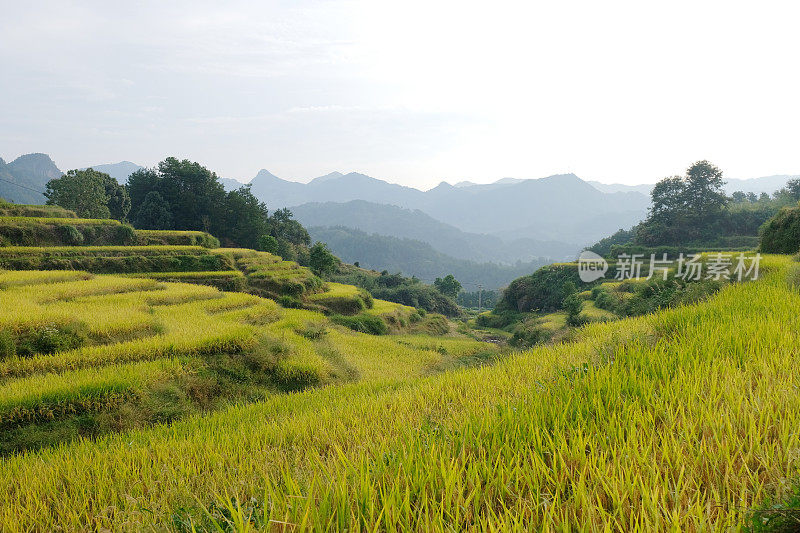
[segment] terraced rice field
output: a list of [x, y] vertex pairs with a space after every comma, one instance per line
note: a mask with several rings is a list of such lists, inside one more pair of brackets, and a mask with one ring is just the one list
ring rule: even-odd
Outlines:
[[[444, 359], [485, 350], [485, 346], [473, 341], [442, 339], [443, 345], [454, 346], [446, 354], [393, 337], [375, 338], [335, 326], [318, 312], [282, 308], [273, 301], [246, 293], [228, 293], [200, 285], [162, 282], [149, 278], [109, 276], [72, 271], [0, 271], [0, 427], [20, 429], [27, 424], [44, 423], [83, 414], [119, 410], [120, 405], [138, 402], [154, 387], [184, 381], [195, 375], [216, 372], [239, 374], [225, 377], [247, 389], [246, 396], [255, 398], [343, 381], [389, 377], [399, 374], [422, 375]], [[387, 354], [392, 362], [371, 354]], [[225, 397], [224, 390], [213, 394]]]
[[[456, 358], [472, 350], [471, 341], [425, 337], [368, 337], [337, 329], [321, 334], [317, 326], [325, 318], [310, 311], [282, 310], [264, 326], [271, 336], [297, 339], [299, 358], [314, 366], [314, 354], [351, 378], [326, 388], [266, 397], [257, 403], [236, 405], [171, 423], [0, 459], [0, 520], [8, 530], [164, 529], [207, 530], [493, 530], [704, 531], [737, 529], [752, 518], [760, 524], [767, 514], [752, 514], [761, 504], [789, 495], [800, 474], [800, 375], [797, 371], [800, 295], [796, 282], [800, 268], [787, 257], [770, 257], [764, 263], [766, 275], [757, 282], [730, 284], [705, 302], [635, 318], [584, 326], [574, 342], [532, 349], [480, 367], [430, 375], [436, 358]], [[25, 386], [8, 386], [10, 402], [31, 405]], [[176, 305], [221, 305], [225, 296]], [[54, 378], [47, 386], [63, 396], [65, 381]], [[238, 307], [215, 316], [239, 317], [250, 308]], [[93, 381], [87, 374], [75, 374], [75, 384]], [[165, 290], [141, 288], [128, 294], [149, 294]], [[170, 366], [141, 372], [175, 372]], [[324, 351], [327, 343], [339, 356]]]

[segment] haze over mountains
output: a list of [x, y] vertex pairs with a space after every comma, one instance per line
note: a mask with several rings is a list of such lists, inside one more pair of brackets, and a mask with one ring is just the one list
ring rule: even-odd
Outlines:
[[[729, 195], [736, 191], [741, 191], [747, 193], [752, 192], [758, 194], [764, 192], [771, 193], [784, 187], [789, 180], [800, 178], [800, 175], [774, 175], [749, 179], [725, 179], [724, 191]], [[639, 192], [648, 196], [655, 183], [635, 185], [613, 184], [607, 184], [595, 181], [587, 182], [602, 192]]]
[[454, 226], [439, 221], [421, 211], [359, 200], [346, 202], [307, 203], [291, 208], [295, 216], [307, 228], [332, 227], [345, 227], [372, 233], [425, 242], [437, 250], [454, 258], [483, 262], [505, 263], [509, 264], [518, 261], [528, 261], [541, 257], [564, 257], [574, 253], [574, 246], [558, 241], [538, 241], [534, 239], [504, 240], [497, 236], [463, 231]]

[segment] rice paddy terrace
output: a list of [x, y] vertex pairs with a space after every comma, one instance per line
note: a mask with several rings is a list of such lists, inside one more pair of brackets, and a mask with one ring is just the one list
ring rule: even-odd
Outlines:
[[[800, 267], [788, 256], [767, 256], [759, 281], [729, 284], [705, 301], [635, 318], [593, 323], [579, 329], [571, 341], [503, 355], [495, 346], [452, 334], [428, 335], [431, 325], [413, 309], [375, 300], [352, 286], [320, 283], [300, 267], [257, 252], [162, 244], [135, 248], [117, 243], [100, 252], [95, 246], [19, 247], [0, 247], [4, 270], [0, 271], [0, 492], [0, 521], [5, 531], [110, 530], [246, 531], [251, 530], [601, 530], [606, 531], [717, 530], [792, 523], [774, 502], [791, 501], [800, 472], [800, 375], [797, 371], [800, 322]], [[391, 335], [369, 334], [369, 317], [378, 318]], [[159, 265], [143, 271], [111, 265], [129, 263]], [[217, 286], [235, 279], [236, 291], [220, 291]]]
[[[434, 338], [411, 334], [415, 330], [424, 331], [426, 321], [412, 308], [388, 302], [374, 301], [366, 292], [349, 285], [324, 284], [306, 268], [267, 253], [250, 250], [210, 248], [216, 239], [201, 232], [135, 232], [129, 243], [66, 246], [58, 239], [77, 232], [83, 241], [97, 241], [96, 227], [129, 228], [114, 221], [77, 219], [57, 208], [16, 206], [11, 216], [0, 217], [0, 232], [7, 241], [0, 249], [0, 410], [0, 453], [6, 454], [156, 423], [169, 422], [192, 413], [206, 412], [233, 402], [251, 402], [275, 395], [334, 383], [425, 374], [470, 355], [496, 353], [494, 348], [467, 338]], [[48, 235], [52, 246], [18, 246], [32, 236]], [[366, 333], [404, 333], [389, 337], [361, 334]], [[103, 234], [104, 239], [118, 240], [119, 235]]]

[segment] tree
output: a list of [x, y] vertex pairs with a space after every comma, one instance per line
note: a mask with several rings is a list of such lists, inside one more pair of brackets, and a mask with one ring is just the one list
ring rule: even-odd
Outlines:
[[566, 321], [569, 326], [579, 326], [582, 322], [580, 315], [583, 309], [584, 302], [575, 292], [566, 297], [563, 302], [563, 308], [567, 313], [567, 317]]
[[800, 200], [800, 179], [793, 179], [788, 181], [786, 187], [786, 191], [795, 201]]
[[[273, 251], [287, 260], [296, 260], [308, 262], [308, 247], [311, 242], [308, 232], [298, 221], [293, 219], [289, 209], [281, 209], [270, 215], [266, 206], [253, 195], [249, 185], [227, 193], [215, 174], [198, 163], [171, 157], [161, 162], [156, 168], [138, 170], [129, 176], [127, 187], [131, 205], [130, 216], [136, 225], [140, 222], [152, 229], [200, 230], [210, 232], [218, 238], [224, 246], [262, 248], [265, 243]], [[146, 200], [152, 192], [158, 193], [158, 197], [152, 197], [148, 206]], [[264, 236], [272, 236], [276, 242], [260, 240]], [[157, 214], [152, 211], [154, 202], [157, 207]], [[154, 224], [169, 224], [159, 228]], [[146, 213], [139, 214], [147, 206]]]
[[156, 169], [139, 169], [130, 175], [126, 186], [131, 202], [131, 218], [136, 220], [138, 211], [144, 202], [145, 198], [149, 192], [156, 191], [163, 198], [159, 191], [162, 189], [161, 178]]
[[107, 204], [111, 218], [121, 221], [125, 220], [131, 208], [131, 200], [129, 195], [127, 189], [119, 184], [116, 179], [106, 174], [101, 173], [106, 196], [109, 198]]
[[684, 209], [685, 188], [685, 181], [679, 176], [672, 176], [674, 177], [665, 178], [658, 182], [653, 188], [651, 192], [651, 206], [649, 214], [649, 220], [655, 222], [665, 224], [673, 224]]
[[324, 243], [318, 241], [309, 249], [309, 257], [310, 267], [312, 271], [316, 275], [323, 278], [335, 271], [337, 262], [335, 257], [328, 249]]
[[147, 195], [153, 191], [157, 192], [170, 207], [172, 226], [177, 229], [210, 231], [222, 238], [226, 237], [224, 230], [226, 219], [225, 215], [226, 195], [224, 188], [215, 174], [198, 163], [170, 157], [159, 163], [157, 169], [143, 169], [133, 173], [129, 178], [128, 189], [132, 205], [131, 210], [134, 214], [134, 219], [139, 219], [138, 212], [141, 208]]
[[728, 200], [722, 189], [724, 184], [721, 170], [705, 160], [697, 162], [688, 168], [684, 177], [675, 176], [658, 181], [651, 194], [651, 206], [648, 217], [636, 230], [635, 244], [650, 246], [666, 245], [707, 240], [723, 232], [725, 210]]
[[224, 222], [218, 226], [219, 235], [225, 240], [225, 244], [230, 246], [250, 248], [256, 248], [260, 246], [259, 238], [269, 233], [269, 220], [267, 206], [258, 200], [252, 193], [248, 185], [227, 193], [224, 204]]
[[110, 212], [108, 206], [109, 198], [106, 192], [104, 179], [110, 176], [90, 169], [84, 170], [71, 170], [59, 178], [51, 180], [46, 184], [45, 196], [49, 205], [55, 205], [75, 211], [78, 216], [84, 218], [110, 218]]
[[695, 162], [686, 172], [685, 185], [682, 196], [683, 201], [688, 217], [690, 225], [688, 229], [691, 234], [698, 234], [714, 222], [714, 218], [718, 216], [727, 204], [727, 198], [722, 189], [724, 184], [722, 171], [707, 160]]
[[274, 254], [278, 253], [278, 240], [274, 237], [270, 235], [264, 235], [259, 236], [258, 241], [258, 249], [262, 251], [267, 252]]
[[172, 216], [169, 203], [156, 191], [150, 191], [145, 197], [143, 202], [137, 213], [134, 223], [137, 228], [144, 229], [170, 229], [172, 226]]
[[278, 239], [282, 239], [294, 245], [310, 245], [310, 237], [307, 231], [298, 221], [294, 220], [292, 212], [287, 208], [276, 210], [269, 219], [270, 227], [270, 233]]
[[446, 296], [455, 299], [460, 291], [462, 290], [462, 286], [451, 273], [443, 278], [436, 278], [434, 282], [434, 287]]
[[297, 252], [295, 248], [292, 244], [287, 241], [283, 239], [277, 239], [277, 247], [276, 252], [278, 256], [287, 261], [296, 261], [298, 257]]

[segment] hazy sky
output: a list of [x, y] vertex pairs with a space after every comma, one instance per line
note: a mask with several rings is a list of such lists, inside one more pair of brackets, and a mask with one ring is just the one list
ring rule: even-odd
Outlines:
[[696, 159], [709, 158], [734, 179], [800, 171], [800, 76], [796, 2], [576, 2], [299, 1], [273, 2], [106, 2], [2, 2], [0, 29], [0, 157], [9, 160], [28, 152], [47, 152], [62, 169], [126, 160], [149, 166], [170, 155], [197, 160], [223, 176], [248, 181], [263, 167], [282, 177], [304, 181], [334, 170], [358, 172], [425, 189], [443, 180], [490, 182], [502, 177], [540, 177], [565, 171], [606, 182], [642, 183], [680, 172]]

